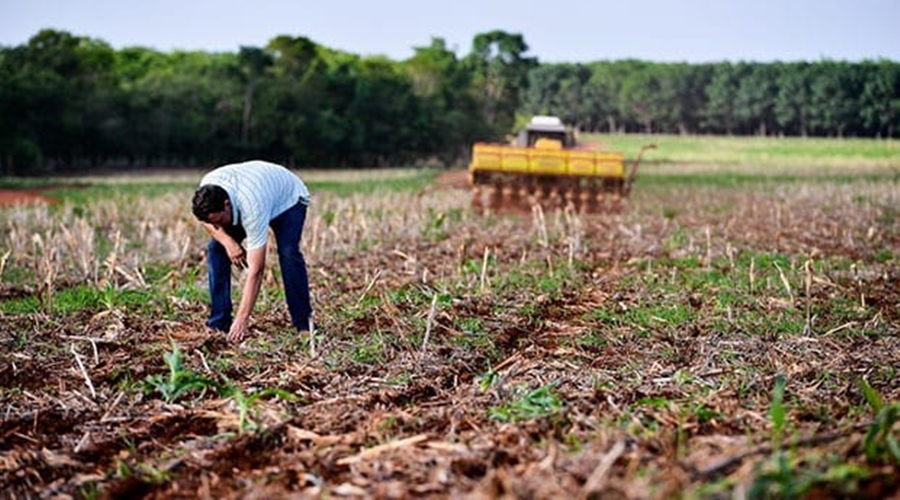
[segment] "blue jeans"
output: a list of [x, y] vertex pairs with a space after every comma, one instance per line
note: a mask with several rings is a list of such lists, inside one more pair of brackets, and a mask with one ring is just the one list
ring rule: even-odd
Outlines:
[[[273, 219], [270, 224], [275, 236], [279, 261], [286, 299], [293, 326], [298, 330], [309, 330], [309, 322], [312, 312], [307, 271], [304, 257], [300, 249], [300, 242], [308, 206], [298, 203], [291, 208]], [[231, 328], [233, 308], [231, 296], [231, 262], [224, 247], [213, 238], [208, 245], [208, 261], [209, 287], [211, 299], [211, 313], [207, 325], [211, 328], [226, 332]], [[243, 241], [245, 234], [242, 228], [236, 227], [227, 231], [239, 242]]]

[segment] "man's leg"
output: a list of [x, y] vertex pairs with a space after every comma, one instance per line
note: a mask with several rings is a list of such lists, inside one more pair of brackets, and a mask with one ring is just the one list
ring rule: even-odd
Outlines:
[[300, 249], [300, 242], [305, 221], [307, 208], [304, 204], [299, 203], [271, 221], [270, 225], [274, 232], [286, 299], [293, 325], [298, 331], [309, 330], [309, 320], [312, 312], [307, 270], [304, 257]]
[[207, 325], [211, 328], [225, 332], [229, 331], [232, 321], [231, 279], [231, 262], [224, 247], [215, 240], [211, 238], [208, 248], [207, 258], [209, 281], [209, 288], [211, 300], [211, 313]]

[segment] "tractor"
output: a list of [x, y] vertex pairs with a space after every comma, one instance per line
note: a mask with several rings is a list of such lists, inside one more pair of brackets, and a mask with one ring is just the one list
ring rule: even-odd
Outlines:
[[469, 183], [473, 190], [472, 206], [476, 211], [493, 210], [526, 210], [538, 204], [545, 209], [564, 209], [569, 207], [580, 213], [593, 213], [614, 212], [620, 209], [622, 199], [629, 197], [642, 156], [646, 150], [656, 148], [653, 144], [643, 146], [635, 160], [627, 166], [622, 152], [588, 150], [578, 147], [573, 132], [556, 116], [534, 116], [511, 144], [474, 143], [469, 170]]

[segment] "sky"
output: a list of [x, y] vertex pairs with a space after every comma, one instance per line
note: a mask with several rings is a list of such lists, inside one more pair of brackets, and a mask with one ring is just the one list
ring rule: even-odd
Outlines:
[[237, 52], [241, 46], [263, 47], [277, 35], [304, 36], [323, 46], [364, 56], [380, 55], [399, 61], [415, 55], [414, 47], [429, 47], [433, 38], [441, 38], [460, 58], [468, 53], [475, 35], [495, 30], [522, 35], [530, 50], [526, 54], [544, 62], [588, 62], [631, 58], [656, 62], [752, 62], [887, 59], [900, 62], [900, 0], [570, 0], [454, 0], [446, 2], [415, 0], [0, 0], [0, 47], [23, 45], [41, 29], [50, 28], [105, 41], [116, 49], [135, 45], [163, 51], [196, 50], [211, 52]]

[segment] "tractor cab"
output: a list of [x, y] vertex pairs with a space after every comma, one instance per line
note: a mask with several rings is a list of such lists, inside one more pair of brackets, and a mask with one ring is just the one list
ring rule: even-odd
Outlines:
[[574, 135], [562, 122], [559, 117], [551, 116], [534, 116], [525, 128], [520, 131], [516, 138], [515, 145], [522, 147], [538, 147], [547, 145], [557, 142], [563, 150], [574, 147], [575, 143]]

